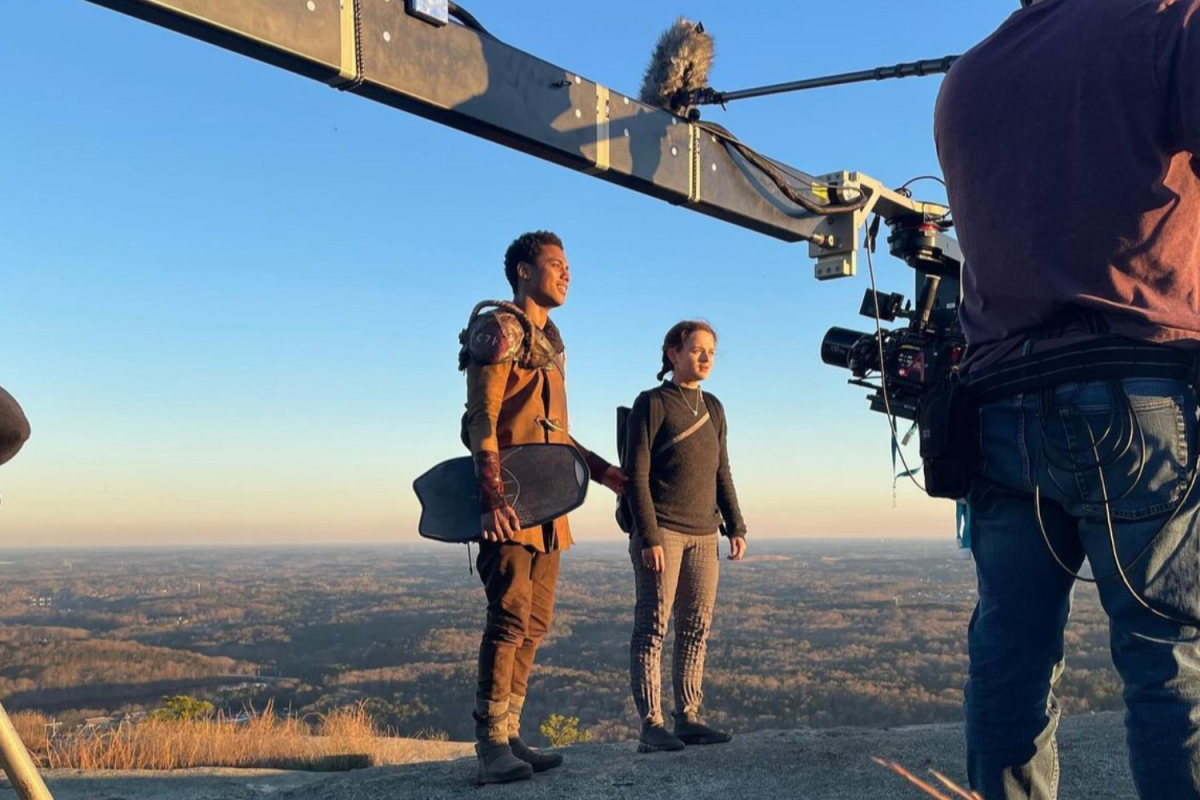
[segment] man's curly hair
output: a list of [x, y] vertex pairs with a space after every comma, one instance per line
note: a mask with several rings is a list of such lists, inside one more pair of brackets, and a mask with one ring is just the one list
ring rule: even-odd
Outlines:
[[517, 290], [518, 280], [517, 266], [523, 262], [532, 265], [540, 254], [543, 247], [549, 245], [563, 247], [561, 239], [554, 233], [547, 231], [535, 231], [522, 234], [510, 244], [505, 254], [504, 261], [505, 275], [515, 294]]

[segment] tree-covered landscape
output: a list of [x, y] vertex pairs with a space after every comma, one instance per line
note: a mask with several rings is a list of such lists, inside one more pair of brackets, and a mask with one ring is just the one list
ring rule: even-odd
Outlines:
[[[0, 693], [9, 710], [40, 710], [65, 729], [118, 715], [159, 708], [164, 696], [185, 695], [208, 701], [229, 715], [271, 704], [279, 715], [318, 715], [361, 702], [379, 724], [401, 736], [471, 739], [470, 709], [485, 598], [462, 547], [410, 545], [387, 548], [179, 550], [7, 551], [0, 566]], [[942, 542], [763, 540], [744, 563], [723, 562], [718, 607], [708, 655], [706, 714], [713, 722], [743, 732], [769, 728], [887, 726], [960, 721], [966, 627], [974, 600], [974, 567]], [[527, 706], [525, 731], [537, 741], [539, 725], [556, 714], [595, 742], [630, 739], [636, 722], [628, 686], [628, 649], [633, 591], [628, 555], [619, 543], [578, 545], [564, 557], [554, 630], [542, 647]], [[1092, 587], [1080, 587], [1068, 638], [1068, 670], [1060, 691], [1068, 714], [1120, 708], [1119, 684], [1108, 660], [1107, 626]], [[663, 671], [669, 698], [669, 644]]]

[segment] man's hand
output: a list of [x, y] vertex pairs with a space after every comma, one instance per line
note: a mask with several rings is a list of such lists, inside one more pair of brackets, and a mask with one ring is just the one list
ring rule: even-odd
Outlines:
[[728, 560], [734, 561], [738, 561], [742, 560], [746, 552], [747, 547], [745, 537], [730, 537], [730, 553], [727, 557]]
[[512, 506], [506, 506], [481, 514], [480, 520], [483, 540], [491, 542], [510, 541], [521, 528], [519, 519]]
[[663, 546], [652, 546], [643, 548], [641, 552], [642, 563], [648, 569], [657, 574], [663, 573], [665, 569], [665, 555]]
[[601, 479], [601, 483], [618, 495], [623, 494], [628, 478], [619, 468], [610, 465], [606, 470]]
[[514, 510], [509, 506], [504, 493], [504, 482], [501, 476], [500, 456], [497, 451], [483, 450], [474, 454], [475, 471], [478, 480], [482, 510], [480, 521], [482, 539], [487, 542], [499, 542], [511, 540], [520, 527], [520, 522]]

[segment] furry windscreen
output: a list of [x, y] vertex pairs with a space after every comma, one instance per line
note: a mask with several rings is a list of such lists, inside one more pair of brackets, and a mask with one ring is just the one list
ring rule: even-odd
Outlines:
[[706, 86], [714, 55], [713, 40], [700, 23], [694, 23], [682, 17], [660, 36], [645, 74], [640, 94], [641, 102], [682, 114], [687, 108], [686, 93]]

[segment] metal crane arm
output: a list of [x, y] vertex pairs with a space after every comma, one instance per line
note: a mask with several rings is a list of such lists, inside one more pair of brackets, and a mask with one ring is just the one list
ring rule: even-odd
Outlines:
[[[818, 279], [854, 275], [857, 232], [869, 213], [946, 215], [944, 207], [916, 202], [857, 172], [815, 176], [768, 159], [774, 177], [755, 165], [718, 133], [509, 46], [475, 25], [442, 24], [436, 0], [237, 0], [90, 0], [98, 4], [353, 93], [625, 187], [785, 241], [808, 241]], [[777, 180], [820, 205], [866, 197], [865, 206], [849, 214], [814, 214], [788, 199]]]

